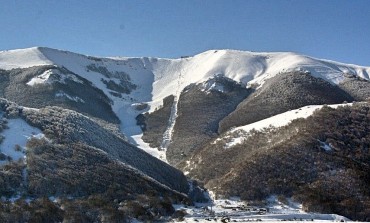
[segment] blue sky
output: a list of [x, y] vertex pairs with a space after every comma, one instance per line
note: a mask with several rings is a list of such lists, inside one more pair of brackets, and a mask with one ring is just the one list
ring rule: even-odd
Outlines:
[[223, 0], [107, 0], [103, 1], [85, 0], [36, 0], [32, 1], [22, 0], [0, 0], [0, 50], [4, 50], [37, 46], [44, 46], [97, 56], [150, 56], [174, 58], [186, 55], [193, 55], [209, 49], [235, 49], [255, 51], [292, 51], [316, 57], [344, 62], [370, 66], [370, 1], [366, 0]]

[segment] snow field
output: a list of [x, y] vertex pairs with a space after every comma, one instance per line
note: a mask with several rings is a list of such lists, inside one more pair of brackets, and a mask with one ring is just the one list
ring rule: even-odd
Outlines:
[[24, 49], [20, 49], [5, 51], [0, 51], [0, 69], [11, 70], [9, 69], [20, 68], [24, 68], [41, 65], [48, 65], [53, 64], [53, 62], [47, 59], [44, 55], [39, 49], [38, 47], [34, 47], [32, 48]]
[[[313, 76], [322, 78], [333, 84], [341, 83], [349, 75], [356, 75], [362, 78], [369, 79], [370, 67], [345, 64], [326, 60], [317, 59], [306, 56], [288, 52], [259, 53], [255, 52], [231, 50], [210, 50], [191, 57], [176, 59], [149, 58], [145, 57], [137, 58], [118, 57], [114, 58], [100, 58], [86, 56], [70, 52], [40, 47], [0, 52], [0, 69], [24, 68], [39, 65], [55, 65], [62, 66], [88, 80], [107, 95], [112, 101], [112, 108], [121, 121], [121, 130], [127, 137], [131, 143], [158, 157], [164, 156], [157, 148], [151, 148], [141, 140], [142, 131], [136, 124], [136, 115], [145, 112], [151, 112], [161, 106], [164, 98], [172, 94], [177, 99], [184, 88], [190, 84], [203, 82], [216, 75], [222, 75], [232, 79], [248, 87], [253, 86], [262, 86], [265, 81], [282, 72], [295, 71], [309, 72]], [[112, 96], [106, 86], [100, 79], [107, 79], [101, 74], [88, 69], [89, 64], [98, 67], [104, 67], [110, 72], [123, 72], [129, 75], [133, 84], [137, 85], [136, 89], [121, 98]], [[162, 150], [164, 150], [170, 141], [176, 118], [176, 105], [175, 103], [168, 125]], [[297, 116], [291, 112], [279, 117], [282, 121], [265, 120], [254, 124], [253, 129], [271, 123], [278, 126], [291, 121], [289, 117]], [[50, 74], [45, 73], [30, 81], [29, 85], [40, 83], [46, 83]], [[301, 118], [306, 116], [316, 108], [314, 106], [300, 111], [295, 111]], [[150, 106], [144, 110], [139, 111], [132, 105], [136, 103], [146, 103]], [[67, 97], [74, 101], [73, 96]]]

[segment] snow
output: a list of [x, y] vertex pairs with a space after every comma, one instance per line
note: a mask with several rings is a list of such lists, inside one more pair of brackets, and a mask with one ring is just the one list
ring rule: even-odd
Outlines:
[[72, 101], [78, 102], [85, 103], [85, 101], [77, 96], [72, 96], [62, 91], [60, 91], [56, 93], [55, 96], [55, 97], [66, 98]]
[[211, 92], [211, 91], [226, 92], [223, 85], [220, 83], [218, 83], [215, 79], [211, 79], [207, 81], [202, 84], [202, 88], [201, 89], [202, 91], [207, 93], [207, 94]]
[[48, 70], [43, 73], [33, 78], [28, 82], [26, 84], [30, 86], [34, 86], [36, 84], [44, 84], [49, 83], [49, 78], [52, 73], [52, 71], [50, 70]]
[[319, 140], [320, 144], [320, 148], [324, 149], [326, 152], [332, 151], [332, 149], [330, 145], [328, 143], [324, 142], [323, 142]]
[[[239, 130], [240, 129], [245, 131], [249, 131], [253, 129], [258, 130], [262, 130], [263, 128], [267, 128], [271, 126], [274, 127], [279, 127], [287, 125], [292, 121], [299, 118], [306, 118], [312, 115], [317, 109], [321, 109], [324, 105], [310, 105], [297, 109], [288, 111], [271, 117], [251, 124], [236, 128], [235, 130]], [[350, 103], [346, 103], [348, 104], [340, 104], [326, 105], [332, 108], [336, 108], [340, 106], [353, 105]]]
[[0, 69], [11, 70], [9, 69], [20, 68], [25, 68], [34, 66], [45, 65], [49, 65], [53, 64], [53, 62], [47, 59], [39, 49], [38, 47], [32, 47], [34, 48], [21, 49], [5, 51], [0, 51]]
[[[174, 205], [176, 210], [185, 210], [187, 214], [183, 222], [191, 223], [198, 222], [222, 222], [222, 218], [229, 217], [231, 222], [279, 222], [283, 221], [296, 222], [308, 221], [321, 222], [329, 222], [350, 221], [350, 220], [342, 216], [334, 214], [323, 214], [304, 212], [301, 204], [294, 202], [290, 199], [287, 199], [288, 204], [283, 204], [277, 200], [276, 196], [272, 195], [268, 200], [268, 205], [260, 207], [256, 206], [250, 206], [246, 203], [242, 201], [237, 197], [233, 197], [228, 199], [216, 199], [210, 203], [198, 203], [194, 206]], [[176, 220], [172, 220], [172, 222], [176, 222]]]
[[[0, 145], [0, 151], [6, 155], [11, 157], [13, 161], [17, 161], [25, 158], [25, 153], [24, 153], [27, 141], [32, 137], [43, 138], [44, 136], [42, 132], [37, 128], [33, 127], [29, 125], [22, 119], [18, 118], [19, 119], [8, 119], [8, 124], [7, 122], [8, 129], [3, 130], [0, 134], [6, 137]], [[14, 149], [17, 144], [21, 147], [21, 150], [17, 151]], [[5, 163], [8, 161], [0, 161], [0, 165]]]
[[[30, 86], [34, 86], [36, 84], [51, 84], [55, 82], [66, 84], [66, 79], [68, 79], [74, 81], [78, 83], [83, 83], [83, 81], [77, 78], [75, 75], [71, 74], [65, 74], [56, 69], [50, 69], [48, 70], [47, 70], [41, 74], [33, 78], [28, 82], [26, 84]], [[57, 75], [59, 79], [54, 78], [53, 80], [51, 77], [51, 75]]]
[[131, 136], [134, 141], [136, 142], [137, 146], [145, 151], [151, 155], [163, 161], [166, 161], [166, 151], [164, 150], [158, 150], [157, 148], [153, 148], [148, 145], [150, 144], [145, 143], [142, 139], [142, 134], [137, 134], [139, 135], [135, 135]]
[[[318, 59], [289, 52], [275, 52], [271, 53], [265, 52], [255, 52], [231, 50], [210, 50], [191, 57], [177, 59], [151, 58], [146, 57], [138, 58], [119, 57], [111, 58], [103, 58], [91, 57], [70, 52], [41, 47], [0, 52], [0, 69], [10, 69], [18, 67], [28, 67], [38, 65], [55, 65], [66, 68], [76, 74], [88, 80], [95, 86], [103, 91], [112, 100], [112, 109], [121, 121], [121, 130], [127, 137], [131, 143], [158, 157], [163, 151], [154, 151], [160, 149], [165, 150], [171, 138], [177, 115], [177, 101], [183, 89], [190, 84], [202, 83], [217, 75], [225, 76], [247, 87], [255, 86], [260, 87], [268, 79], [282, 72], [299, 70], [324, 79], [335, 85], [346, 79], [348, 75], [356, 75], [362, 78], [369, 79], [370, 67], [351, 65], [325, 60]], [[144, 112], [151, 112], [163, 105], [163, 99], [170, 95], [175, 96], [175, 101], [161, 148], [151, 148], [141, 140], [142, 132], [140, 127], [136, 125], [136, 116]], [[103, 74], [87, 69], [92, 65], [99, 67], [105, 67], [110, 73], [123, 72], [129, 75], [132, 83], [138, 87], [129, 94], [123, 94], [121, 98], [110, 94], [111, 90], [102, 82], [102, 78], [107, 79]], [[32, 81], [29, 85], [47, 82], [48, 74], [43, 74]], [[223, 87], [212, 83], [204, 89], [222, 91]], [[147, 103], [149, 108], [142, 110], [137, 110], [136, 103]], [[72, 100], [83, 102], [72, 96], [62, 95]], [[117, 77], [109, 79], [118, 83]], [[256, 125], [264, 125], [262, 122]], [[305, 112], [310, 113], [309, 109]]]
[[[223, 86], [211, 81], [205, 82], [216, 75], [225, 76], [247, 87], [255, 86], [261, 87], [265, 81], [283, 72], [294, 71], [301, 71], [326, 80], [333, 84], [339, 84], [349, 76], [353, 75], [369, 80], [370, 67], [345, 64], [332, 61], [318, 59], [289, 52], [260, 53], [254, 52], [230, 50], [211, 50], [191, 57], [176, 59], [154, 58], [129, 58], [125, 57], [113, 58], [99, 58], [86, 56], [70, 52], [40, 47], [6, 51], [0, 51], [0, 69], [23, 68], [42, 65], [55, 65], [66, 68], [72, 72], [88, 80], [96, 87], [102, 90], [112, 100], [112, 109], [121, 121], [121, 131], [126, 135], [130, 142], [157, 158], [166, 161], [165, 150], [171, 141], [173, 128], [175, 124], [177, 115], [177, 105], [179, 97], [184, 88], [190, 84], [204, 83], [202, 88], [207, 92], [213, 90], [224, 92]], [[276, 202], [269, 207], [271, 212], [263, 216], [248, 212], [234, 212], [229, 209], [224, 209], [225, 205], [241, 205], [241, 201], [237, 199], [215, 199], [213, 207], [215, 213], [232, 215], [232, 219], [241, 222], [260, 219], [264, 221], [274, 222], [284, 219], [314, 219], [321, 222], [342, 220], [343, 216], [308, 213], [302, 212], [300, 204], [291, 203], [291, 205], [285, 206]], [[141, 139], [143, 134], [136, 122], [136, 116], [144, 112], [152, 112], [163, 104], [163, 99], [172, 94], [175, 98], [161, 148], [152, 148]], [[16, 160], [24, 157], [24, 151], [27, 140], [31, 137], [44, 137], [40, 130], [32, 127], [20, 119], [11, 119], [8, 124], [9, 128], [0, 133], [6, 137], [0, 146], [0, 151]], [[270, 126], [279, 127], [289, 124], [293, 120], [299, 118], [307, 118], [316, 110], [322, 107], [322, 105], [313, 105], [286, 112], [252, 124], [233, 129], [229, 133], [240, 132], [240, 137], [232, 138], [224, 147], [229, 148], [242, 142], [251, 129], [261, 130]], [[123, 72], [129, 75], [133, 84], [138, 87], [129, 94], [124, 94], [120, 97], [115, 97], [101, 80], [108, 78], [98, 72], [87, 69], [91, 65], [105, 67], [110, 73]], [[207, 222], [202, 209], [191, 207], [178, 206], [177, 208], [184, 208], [190, 214], [185, 218], [185, 222]], [[51, 83], [50, 77], [56, 70], [49, 70], [31, 79], [27, 84], [31, 86]], [[56, 96], [83, 103], [82, 99], [69, 95], [64, 92], [58, 92]], [[61, 82], [68, 78], [78, 82], [82, 80], [71, 74], [69, 75], [61, 76]], [[148, 107], [141, 110], [137, 109], [137, 105], [142, 103], [148, 104]], [[13, 146], [17, 144], [22, 147], [23, 151], [15, 151]], [[327, 151], [331, 149], [329, 145], [323, 143], [322, 148]], [[119, 79], [115, 77], [109, 79], [119, 83]], [[341, 105], [329, 105], [334, 108]], [[25, 179], [28, 173], [24, 172]], [[220, 223], [220, 217], [216, 220]]]
[[167, 127], [163, 136], [163, 140], [161, 144], [161, 148], [160, 149], [165, 152], [166, 152], [167, 149], [171, 141], [172, 137], [173, 130], [175, 125], [177, 116], [178, 96], [175, 96], [173, 104], [171, 108], [170, 118], [169, 119]]
[[245, 85], [262, 85], [264, 81], [282, 72], [298, 70], [309, 72], [314, 76], [323, 78], [335, 84], [339, 83], [345, 79], [344, 73], [351, 73], [369, 80], [370, 67], [364, 67], [320, 60], [306, 56], [288, 52], [262, 53], [244, 51], [228, 50], [207, 51], [192, 57], [177, 59], [145, 58], [101, 58], [100, 61], [92, 60], [85, 56], [68, 52], [55, 50], [46, 48], [40, 48], [45, 57], [57, 64], [64, 66], [89, 80], [94, 79], [93, 83], [99, 87], [106, 88], [98, 84], [102, 75], [98, 75], [99, 79], [93, 78], [96, 74], [95, 72], [86, 72], [86, 66], [93, 64], [97, 66], [105, 66], [110, 71], [122, 71], [129, 74], [133, 82], [141, 87], [139, 90], [130, 95], [138, 101], [147, 102], [151, 105], [149, 111], [153, 111], [161, 105], [164, 98], [170, 95], [176, 96], [187, 86], [192, 83], [199, 83], [209, 79], [215, 75], [223, 75]]
[[[233, 129], [228, 132], [224, 138], [229, 138], [229, 134], [230, 135], [237, 133], [238, 137], [231, 137], [225, 145], [225, 148], [230, 148], [238, 144], [242, 143], [244, 139], [250, 135], [249, 133], [251, 130], [255, 130], [260, 131], [272, 127], [278, 128], [287, 125], [292, 121], [299, 118], [306, 118], [312, 115], [316, 110], [320, 109], [325, 105], [310, 105], [301, 108], [285, 112], [257, 122], [243, 126], [238, 127]], [[351, 106], [353, 103], [349, 103], [345, 104], [340, 104], [326, 105], [332, 108], [336, 108], [340, 106]], [[327, 147], [323, 148], [327, 150]], [[221, 139], [215, 140], [220, 141]]]
[[239, 137], [231, 138], [231, 140], [230, 141], [226, 143], [224, 147], [226, 148], [230, 148], [236, 145], [241, 144], [242, 144], [246, 136], [244, 134], [244, 137]]

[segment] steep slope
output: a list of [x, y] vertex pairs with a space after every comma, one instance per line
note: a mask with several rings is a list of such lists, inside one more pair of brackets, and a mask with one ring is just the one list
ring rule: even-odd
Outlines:
[[64, 68], [50, 65], [36, 66], [29, 68], [18, 68], [10, 70], [0, 70], [0, 74], [2, 81], [0, 88], [0, 96], [3, 97], [27, 107], [40, 108], [47, 106], [58, 106], [70, 109], [113, 123], [119, 123], [119, 120], [113, 112], [111, 106], [111, 101], [101, 90], [92, 85], [92, 83]]
[[217, 135], [219, 121], [223, 119], [227, 115], [233, 111], [236, 107], [251, 91], [246, 89], [239, 84], [229, 79], [222, 76], [217, 76], [197, 85], [191, 85], [184, 89], [179, 98], [177, 109], [177, 117], [174, 125], [172, 138], [166, 154], [167, 156], [167, 160], [174, 166], [197, 149], [196, 148], [210, 140]]
[[149, 143], [150, 146], [154, 148], [161, 148], [162, 143], [163, 141], [163, 137], [165, 133], [168, 128], [170, 118], [174, 103], [174, 96], [170, 95], [163, 100], [163, 106], [156, 110], [150, 113], [146, 113], [138, 115], [136, 119], [138, 124], [141, 128], [143, 132], [142, 138], [145, 142]]
[[338, 86], [342, 89], [348, 93], [357, 101], [361, 101], [366, 100], [370, 98], [370, 90], [369, 92], [370, 86], [370, 82], [366, 79], [360, 78], [354, 75], [351, 75], [351, 76], [339, 84]]
[[33, 48], [4, 51], [0, 51], [0, 69], [11, 70], [9, 69], [20, 68], [26, 68], [36, 66], [48, 65], [52, 65], [53, 63], [52, 61], [48, 60], [42, 52], [41, 52], [39, 47], [33, 47]]
[[[121, 121], [121, 130], [132, 142], [138, 145], [144, 145], [140, 136], [141, 130], [136, 124], [136, 116], [145, 112], [153, 112], [161, 106], [164, 98], [173, 95], [176, 102], [185, 87], [191, 84], [201, 83], [217, 75], [221, 75], [251, 88], [261, 88], [267, 80], [280, 74], [293, 71], [308, 72], [314, 77], [320, 78], [334, 84], [339, 84], [345, 82], [352, 76], [358, 77], [368, 80], [370, 68], [353, 65], [343, 64], [331, 61], [317, 59], [293, 53], [263, 53], [229, 50], [212, 50], [190, 57], [178, 59], [141, 58], [100, 58], [88, 56], [42, 47], [0, 52], [0, 69], [23, 68], [49, 64], [61, 68], [63, 67], [72, 73], [91, 82], [97, 88], [103, 91], [106, 96], [112, 101], [112, 109]], [[357, 87], [365, 89], [364, 84], [358, 84], [350, 90], [354, 95]], [[138, 109], [137, 104], [147, 103], [148, 107], [138, 107], [144, 110]], [[361, 97], [369, 95], [365, 90]]]
[[[368, 149], [369, 139], [369, 125], [368, 114], [370, 107], [366, 102], [348, 107], [339, 107], [335, 109], [325, 107], [306, 119], [297, 119], [290, 124], [279, 128], [268, 127], [267, 123], [253, 124], [233, 130], [222, 137], [202, 147], [187, 161], [180, 165], [190, 176], [200, 180], [210, 189], [221, 196], [239, 196], [247, 200], [259, 200], [274, 194], [293, 198], [301, 202], [306, 210], [312, 211], [341, 214], [352, 219], [368, 220], [370, 203], [369, 202], [370, 192], [368, 188], [370, 178], [369, 174], [370, 158]], [[269, 118], [272, 125], [280, 117]], [[260, 130], [253, 130], [253, 126]]]
[[[29, 183], [22, 185], [28, 187], [28, 192], [37, 195], [71, 195], [78, 196], [101, 192], [118, 183], [120, 188], [128, 186], [127, 182], [131, 182], [131, 192], [142, 193], [146, 190], [144, 185], [137, 184], [131, 179], [138, 178], [137, 182], [145, 181], [154, 188], [173, 193], [187, 193], [189, 189], [187, 180], [181, 172], [153, 157], [139, 149], [127, 143], [121, 136], [102, 126], [91, 119], [76, 112], [55, 107], [47, 107], [40, 109], [32, 109], [24, 108], [5, 100], [1, 100], [1, 108], [7, 118], [21, 118], [44, 133], [46, 138], [39, 138], [31, 137], [26, 144], [27, 151], [26, 162], [13, 160], [22, 166], [26, 165]], [[100, 179], [92, 182], [92, 178]]]
[[[138, 149], [135, 145], [159, 157], [165, 151], [170, 164], [179, 167], [220, 195], [238, 195], [245, 199], [262, 199], [272, 194], [276, 194], [294, 198], [302, 202], [307, 210], [337, 213], [361, 220], [366, 220], [369, 196], [368, 119], [368, 104], [334, 110], [326, 108], [309, 117], [308, 107], [293, 112], [308, 120], [296, 120], [286, 126], [253, 131], [249, 129], [264, 126], [271, 121], [271, 116], [284, 117], [292, 114], [292, 110], [306, 105], [339, 103], [366, 99], [370, 96], [369, 79], [370, 68], [317, 59], [294, 53], [261, 53], [230, 50], [212, 50], [190, 57], [178, 59], [145, 58], [99, 58], [42, 47], [27, 49], [0, 52], [0, 96], [17, 102], [19, 106], [2, 99], [2, 115], [9, 118], [21, 118], [27, 121], [25, 129], [26, 135], [37, 135], [42, 132], [39, 138], [34, 137], [25, 145], [12, 145], [14, 151], [0, 147], [0, 161], [4, 163], [0, 169], [1, 194], [10, 197], [15, 196], [20, 191], [30, 196], [57, 195], [85, 196], [100, 193], [104, 196], [119, 191], [121, 201], [138, 199], [148, 189], [157, 198], [163, 199], [163, 195], [176, 200], [186, 200], [186, 196], [179, 194], [190, 192], [187, 180], [181, 172]], [[146, 202], [141, 212], [146, 213], [152, 208]], [[5, 128], [8, 120], [0, 120], [1, 129]], [[35, 107], [39, 109], [29, 109], [21, 106]], [[127, 213], [134, 213], [127, 206]], [[28, 134], [35, 127], [35, 133]]]
[[[331, 84], [320, 78], [316, 78], [307, 73], [297, 72], [283, 73], [266, 81], [266, 83], [253, 94], [238, 105], [237, 109], [220, 122], [220, 127], [219, 132], [221, 133], [235, 126], [239, 126], [249, 124], [289, 110], [296, 109], [308, 105], [332, 104], [341, 103], [345, 101], [349, 102], [353, 101], [353, 97], [349, 94], [341, 89], [337, 86]], [[370, 88], [368, 91], [370, 94]]]

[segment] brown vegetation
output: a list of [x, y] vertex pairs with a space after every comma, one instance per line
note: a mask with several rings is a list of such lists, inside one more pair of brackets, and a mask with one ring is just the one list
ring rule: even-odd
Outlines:
[[[240, 144], [230, 148], [224, 148], [225, 141], [220, 140], [206, 146], [197, 153], [189, 160], [190, 164], [184, 162], [181, 166], [184, 170], [189, 171], [191, 176], [205, 183], [207, 187], [222, 195], [237, 195], [246, 200], [256, 200], [263, 199], [272, 194], [282, 195], [292, 197], [301, 202], [307, 210], [341, 214], [356, 220], [369, 220], [370, 212], [369, 202], [370, 198], [369, 184], [370, 180], [370, 154], [369, 150], [370, 142], [370, 106], [365, 103], [359, 103], [351, 107], [341, 107], [337, 109], [325, 107], [307, 119], [300, 119], [293, 121], [290, 125], [276, 129], [269, 129], [262, 132], [254, 131]], [[354, 200], [358, 201], [356, 205], [352, 204]]]

